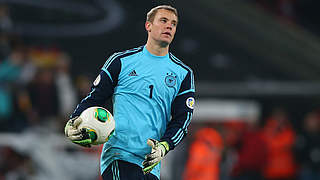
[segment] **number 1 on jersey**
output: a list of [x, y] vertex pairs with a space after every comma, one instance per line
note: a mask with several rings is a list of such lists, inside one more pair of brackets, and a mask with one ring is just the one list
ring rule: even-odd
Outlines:
[[150, 92], [149, 97], [152, 98], [153, 91], [153, 87], [155, 86], [151, 85], [148, 87], [150, 88]]

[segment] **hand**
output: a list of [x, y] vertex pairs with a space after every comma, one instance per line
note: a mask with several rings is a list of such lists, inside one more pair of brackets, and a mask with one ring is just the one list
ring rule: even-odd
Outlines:
[[169, 144], [165, 141], [160, 142], [154, 139], [148, 139], [147, 144], [152, 147], [151, 152], [151, 153], [145, 156], [145, 160], [143, 162], [143, 170], [144, 174], [146, 174], [152, 171], [152, 170], [163, 158], [167, 153], [169, 150]]
[[65, 127], [65, 136], [70, 139], [73, 143], [80, 145], [84, 147], [91, 147], [92, 139], [94, 139], [95, 134], [90, 133], [88, 129], [84, 128], [83, 128], [79, 130], [78, 127], [81, 124], [82, 120], [80, 117], [77, 117], [70, 119], [67, 123]]

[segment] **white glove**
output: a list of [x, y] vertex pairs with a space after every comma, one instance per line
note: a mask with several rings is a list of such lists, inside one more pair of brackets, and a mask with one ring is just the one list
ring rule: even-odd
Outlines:
[[84, 128], [79, 130], [78, 127], [81, 124], [82, 120], [80, 117], [76, 117], [71, 119], [67, 122], [67, 123], [65, 127], [65, 136], [70, 139], [73, 143], [75, 143], [84, 147], [91, 147], [92, 140], [87, 130], [87, 129]]
[[145, 156], [145, 160], [143, 162], [143, 170], [144, 174], [146, 174], [152, 171], [153, 168], [162, 160], [169, 150], [169, 145], [166, 141], [162, 141], [160, 142], [154, 139], [148, 139], [147, 144], [152, 147], [151, 152], [151, 153]]

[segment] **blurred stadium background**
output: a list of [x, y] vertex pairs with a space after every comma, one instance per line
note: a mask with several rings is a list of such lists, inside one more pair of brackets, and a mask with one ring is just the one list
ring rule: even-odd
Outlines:
[[[161, 179], [166, 180], [219, 179], [223, 180], [262, 179], [312, 180], [320, 179], [320, 105], [320, 46], [319, 1], [313, 0], [222, 0], [168, 1], [80, 0], [56, 1], [44, 0], [0, 0], [0, 180], [35, 179], [43, 180], [60, 179], [99, 179], [99, 156], [101, 147], [86, 149], [79, 148], [66, 140], [63, 134], [64, 125], [75, 106], [89, 92], [91, 84], [97, 75], [107, 56], [115, 52], [143, 45], [146, 40], [144, 28], [145, 17], [148, 10], [159, 4], [170, 4], [178, 8], [180, 16], [178, 30], [170, 50], [193, 69], [195, 74], [197, 94], [196, 110], [189, 131], [189, 136], [180, 146], [168, 154], [162, 165]], [[111, 109], [110, 102], [105, 105]]]

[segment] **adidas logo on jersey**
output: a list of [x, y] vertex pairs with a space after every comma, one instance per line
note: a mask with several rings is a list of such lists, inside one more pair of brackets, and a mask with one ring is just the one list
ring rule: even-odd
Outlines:
[[135, 70], [133, 70], [130, 74], [129, 72], [129, 76], [138, 76]]

